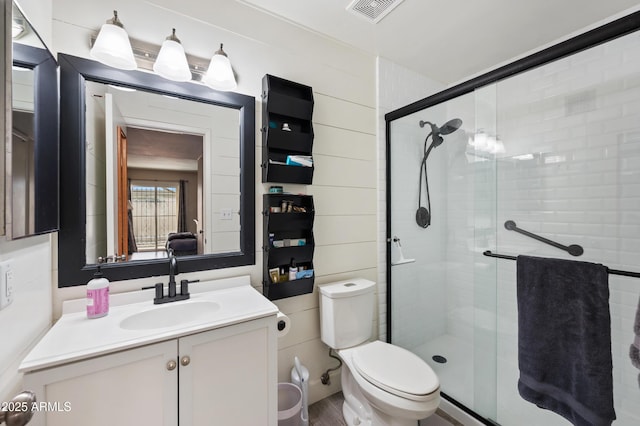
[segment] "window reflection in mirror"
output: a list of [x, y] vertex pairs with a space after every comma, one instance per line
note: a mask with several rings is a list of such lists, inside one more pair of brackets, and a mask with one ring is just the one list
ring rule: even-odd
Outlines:
[[240, 115], [238, 110], [141, 91], [123, 90], [117, 87], [86, 81], [86, 96], [86, 264], [96, 264], [100, 257], [123, 256], [129, 262], [167, 257], [168, 248], [179, 256], [240, 252]]

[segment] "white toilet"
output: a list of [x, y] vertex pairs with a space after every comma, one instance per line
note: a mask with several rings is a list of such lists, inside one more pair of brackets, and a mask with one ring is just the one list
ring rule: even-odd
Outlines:
[[404, 349], [381, 341], [368, 342], [372, 334], [374, 308], [375, 282], [363, 279], [354, 279], [329, 284], [320, 287], [321, 340], [335, 350], [344, 362], [341, 375], [342, 389], [344, 395], [343, 414], [348, 425], [387, 426], [417, 425], [417, 420], [428, 417], [437, 410], [440, 400], [440, 390], [438, 378], [431, 368], [419, 357]]

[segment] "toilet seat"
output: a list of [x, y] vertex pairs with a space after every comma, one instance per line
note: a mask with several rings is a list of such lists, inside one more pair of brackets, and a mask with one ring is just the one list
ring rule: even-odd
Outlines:
[[373, 385], [385, 391], [400, 397], [419, 402], [431, 399], [433, 393], [439, 390], [439, 380], [431, 368], [419, 357], [407, 350], [381, 341], [374, 341], [352, 349], [352, 361], [355, 369], [359, 375]]

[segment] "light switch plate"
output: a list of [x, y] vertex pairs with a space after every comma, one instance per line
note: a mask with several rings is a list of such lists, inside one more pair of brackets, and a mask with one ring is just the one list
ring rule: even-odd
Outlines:
[[11, 304], [13, 300], [13, 273], [10, 261], [0, 262], [0, 309], [4, 308]]

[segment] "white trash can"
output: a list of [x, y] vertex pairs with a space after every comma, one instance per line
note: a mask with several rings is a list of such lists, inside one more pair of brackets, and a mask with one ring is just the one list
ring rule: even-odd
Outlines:
[[302, 393], [301, 389], [293, 383], [278, 383], [278, 426], [301, 426]]

